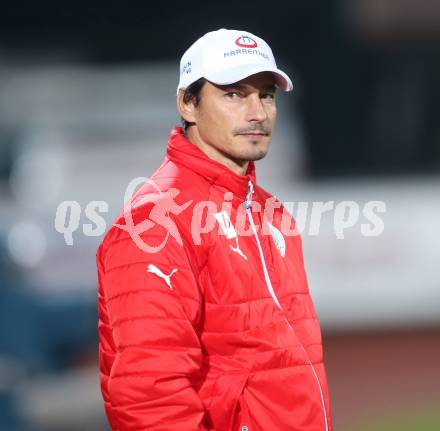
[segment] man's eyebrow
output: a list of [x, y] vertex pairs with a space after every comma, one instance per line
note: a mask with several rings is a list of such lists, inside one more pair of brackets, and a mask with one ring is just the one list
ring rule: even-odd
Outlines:
[[246, 87], [243, 84], [233, 83], [229, 84], [226, 84], [221, 86], [224, 90], [237, 89], [243, 89]]
[[[243, 84], [235, 83], [231, 83], [233, 84], [227, 84], [223, 86], [223, 89], [227, 91], [227, 90], [234, 89], [240, 89], [245, 90], [247, 87], [247, 85]], [[276, 87], [275, 84], [267, 84], [269, 85], [265, 85], [260, 88], [260, 91], [267, 91], [274, 92], [276, 91]]]
[[265, 86], [264, 85], [261, 89], [264, 91], [266, 91], [275, 92], [276, 90], [276, 86], [274, 84], [270, 84]]

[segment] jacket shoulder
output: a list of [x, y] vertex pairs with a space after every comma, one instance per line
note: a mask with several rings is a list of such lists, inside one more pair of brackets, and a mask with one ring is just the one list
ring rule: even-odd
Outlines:
[[[210, 186], [206, 180], [185, 167], [174, 163], [166, 158], [163, 164], [145, 181], [126, 203], [108, 230], [97, 250], [97, 259], [105, 263], [105, 257], [110, 249], [124, 247], [125, 240], [137, 241], [142, 244], [150, 244], [152, 250], [156, 250], [166, 237], [178, 238], [187, 246], [187, 253], [191, 253], [191, 237], [190, 230], [193, 205], [201, 200], [208, 199]], [[141, 246], [139, 252], [144, 251]]]

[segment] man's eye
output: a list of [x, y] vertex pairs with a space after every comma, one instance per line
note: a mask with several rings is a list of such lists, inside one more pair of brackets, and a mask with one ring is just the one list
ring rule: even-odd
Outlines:
[[261, 98], [264, 99], [274, 99], [275, 95], [272, 93], [265, 93], [263, 94], [262, 94]]
[[234, 91], [233, 91], [226, 93], [226, 96], [229, 98], [233, 99], [239, 97], [239, 93]]

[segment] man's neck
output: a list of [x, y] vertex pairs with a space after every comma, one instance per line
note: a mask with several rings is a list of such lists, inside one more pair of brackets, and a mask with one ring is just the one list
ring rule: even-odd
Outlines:
[[210, 158], [222, 164], [237, 174], [242, 176], [246, 175], [247, 169], [248, 169], [249, 161], [244, 161], [232, 159], [214, 147], [205, 143], [200, 137], [198, 133], [193, 128], [189, 128], [185, 133], [186, 138], [195, 145]]

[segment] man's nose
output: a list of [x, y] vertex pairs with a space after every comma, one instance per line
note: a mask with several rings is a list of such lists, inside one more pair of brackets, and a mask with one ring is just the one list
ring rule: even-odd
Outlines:
[[268, 116], [264, 106], [260, 97], [256, 94], [252, 94], [247, 97], [247, 121], [262, 122], [266, 120]]

